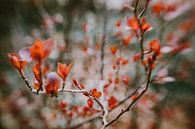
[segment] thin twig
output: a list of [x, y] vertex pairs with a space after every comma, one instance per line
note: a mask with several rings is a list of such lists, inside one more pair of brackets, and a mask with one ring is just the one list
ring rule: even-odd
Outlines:
[[[59, 89], [58, 92], [62, 92], [75, 93], [87, 93], [89, 91], [83, 90], [79, 90], [65, 89]], [[40, 91], [39, 94], [46, 94], [46, 91]], [[37, 91], [36, 90], [32, 90], [32, 93], [37, 94]]]
[[142, 27], [141, 18], [144, 14], [146, 11], [148, 7], [149, 3], [150, 0], [147, 0], [146, 3], [145, 7], [144, 8], [140, 14], [139, 15], [138, 17], [138, 13], [137, 11], [139, 0], [136, 0], [134, 12], [134, 15], [138, 23], [140, 32], [139, 37], [140, 44], [141, 54], [141, 61], [144, 66], [146, 72], [148, 69], [144, 61], [144, 54], [145, 56], [144, 49], [144, 44], [143, 46], [144, 40], [144, 31]]
[[42, 84], [43, 86], [42, 78], [42, 66], [41, 68], [42, 61], [39, 61], [39, 81], [38, 79], [39, 83], [39, 87], [37, 91], [37, 93], [38, 95], [40, 90], [43, 91], [43, 90]]
[[30, 83], [28, 81], [23, 72], [22, 70], [20, 73], [21, 77], [24, 81], [26, 85], [30, 90], [31, 91], [32, 91], [32, 87]]
[[149, 3], [150, 0], [147, 0], [146, 3], [145, 7], [144, 8], [139, 15], [139, 18], [141, 18], [144, 14], [146, 11], [148, 7]]
[[[82, 122], [75, 125], [70, 126], [72, 127], [67, 127], [64, 129], [73, 129], [74, 127], [74, 129], [79, 127], [85, 124], [97, 119], [102, 118], [101, 116], [103, 115], [99, 113], [94, 116]], [[137, 88], [132, 92], [128, 94], [130, 95], [128, 95], [122, 100], [112, 109], [107, 112], [110, 113], [114, 111], [114, 109], [116, 109], [123, 104], [128, 100], [129, 100], [129, 98], [137, 93], [137, 90], [138, 92], [140, 88], [143, 88], [141, 86]]]

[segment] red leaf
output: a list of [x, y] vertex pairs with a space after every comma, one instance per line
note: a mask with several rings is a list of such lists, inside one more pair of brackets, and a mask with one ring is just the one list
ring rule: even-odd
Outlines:
[[132, 101], [134, 101], [138, 98], [136, 97], [138, 96], [134, 95], [132, 96], [131, 97]]
[[64, 109], [67, 107], [67, 103], [63, 101], [59, 103], [59, 108], [63, 110]]
[[92, 99], [88, 99], [87, 102], [87, 103], [90, 109], [91, 108], [93, 107], [93, 103], [94, 103]]
[[117, 104], [117, 99], [113, 96], [111, 96], [108, 101], [108, 105], [110, 109], [113, 109]]
[[76, 78], [72, 78], [72, 81], [75, 86], [78, 86], [78, 82], [77, 82]]
[[95, 88], [89, 91], [91, 92], [93, 97], [99, 98], [101, 96], [101, 92], [97, 91], [97, 89]]
[[127, 75], [125, 76], [123, 76], [122, 79], [123, 82], [127, 87], [129, 83], [129, 76]]
[[134, 55], [133, 60], [134, 62], [139, 60], [141, 58], [141, 54], [140, 53], [136, 53], [138, 54]]

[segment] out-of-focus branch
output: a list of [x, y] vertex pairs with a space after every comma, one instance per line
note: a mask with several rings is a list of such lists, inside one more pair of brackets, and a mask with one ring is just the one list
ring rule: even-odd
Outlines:
[[[79, 127], [85, 124], [98, 119], [103, 118], [101, 117], [102, 115], [103, 114], [99, 113], [90, 118], [81, 122], [81, 123], [76, 124], [69, 127], [64, 128], [66, 129], [74, 129]], [[139, 89], [141, 89], [141, 87], [136, 88], [133, 92], [130, 93], [122, 100], [111, 110], [110, 109], [108, 113], [110, 113], [114, 111], [114, 109], [116, 109], [123, 104], [128, 100], [129, 100], [129, 98], [136, 94]]]
[[[141, 61], [144, 66], [147, 73], [147, 69], [148, 69], [145, 63], [144, 62], [144, 50], [143, 46], [144, 38], [144, 30], [142, 29], [141, 18], [147, 10], [148, 6], [150, 0], [147, 0], [144, 8], [138, 17], [137, 10], [139, 2], [139, 0], [137, 0], [135, 1], [134, 14], [138, 22], [140, 31], [140, 41], [141, 57]], [[123, 115], [125, 112], [129, 111], [129, 110], [134, 104], [135, 103], [139, 100], [147, 90], [149, 86], [151, 74], [152, 69], [151, 66], [148, 72], [148, 77], [147, 82], [145, 88], [141, 93], [135, 100], [131, 102], [129, 106], [119, 114], [118, 115], [117, 117], [108, 123], [104, 122], [104, 120], [103, 120], [103, 124], [102, 129], [110, 125]], [[104, 54], [104, 49], [106, 37], [106, 17], [104, 20], [103, 36], [102, 38], [101, 55], [101, 70], [100, 68], [101, 79], [103, 80], [104, 77], [103, 76], [104, 64], [103, 59], [104, 61], [105, 52]], [[133, 93], [128, 96], [115, 107], [117, 107], [124, 103], [127, 100], [133, 95], [140, 89], [140, 87], [133, 92]], [[80, 125], [84, 124], [90, 121], [87, 121], [89, 120], [85, 121], [81, 124], [78, 125]], [[118, 73], [120, 68], [117, 69], [116, 76]], [[104, 117], [105, 113], [104, 111], [103, 113], [103, 117]], [[93, 119], [97, 119], [99, 117], [97, 117]], [[73, 127], [77, 127], [79, 126], [75, 126]], [[91, 119], [90, 120], [91, 122]]]
[[[106, 42], [107, 34], [107, 19], [108, 21], [107, 17], [108, 19], [107, 15], [108, 11], [107, 13], [106, 3], [104, 1], [104, 10], [103, 25], [103, 29], [102, 27], [103, 33], [102, 39], [101, 52], [101, 65], [100, 70], [101, 80], [104, 81], [104, 72], [103, 74], [104, 70], [104, 63], [105, 49], [104, 51]], [[102, 119], [103, 125], [102, 129], [105, 127], [103, 126], [107, 124], [107, 122], [106, 117], [108, 113], [107, 108], [106, 109], [105, 105], [101, 105], [103, 106]], [[102, 97], [104, 100], [104, 94], [102, 90]]]
[[[116, 68], [115, 79], [115, 81], [118, 77], [120, 70], [120, 62], [121, 56], [122, 58], [123, 47], [122, 43], [120, 43], [119, 50], [119, 57], [118, 58], [119, 60], [117, 60]], [[115, 84], [115, 89], [116, 87], [116, 82]]]
[[104, 78], [103, 72], [104, 70], [104, 61], [105, 51], [104, 50], [106, 42], [107, 34], [107, 13], [106, 4], [104, 4], [104, 11], [103, 26], [103, 33], [102, 37], [101, 52], [101, 65], [100, 70], [101, 80], [105, 79]]
[[149, 4], [150, 0], [146, 0], [146, 5], [145, 6], [139, 15], [139, 19], [140, 18], [143, 16], [147, 9]]
[[[96, 102], [100, 107], [102, 111], [104, 111], [104, 107], [102, 103], [95, 97], [89, 92], [85, 90], [83, 93], [88, 97]], [[82, 90], [81, 86], [77, 83], [74, 83], [75, 86], [79, 88], [80, 91], [82, 91]]]
[[[147, 90], [149, 86], [151, 75], [151, 68], [148, 74], [148, 78], [145, 88], [140, 94], [141, 95], [137, 96], [136, 100], [132, 101], [128, 107], [127, 108], [125, 112], [125, 110], [123, 111], [124, 113], [120, 113], [117, 117], [105, 125], [104, 124], [104, 128], [107, 127], [114, 122], [121, 116], [126, 112], [130, 110], [129, 109], [133, 106], [136, 101], [139, 101], [137, 100], [143, 96], [143, 95]], [[137, 92], [141, 89], [143, 88], [141, 86], [137, 88], [132, 92], [128, 94], [130, 95], [128, 95], [121, 101], [111, 110], [109, 110], [109, 114], [110, 113], [120, 106], [121, 105], [128, 100], [129, 100], [129, 98], [136, 94], [137, 94]], [[101, 118], [101, 114], [99, 113], [94, 116], [78, 124], [70, 126], [71, 127], [67, 127], [64, 129], [71, 129], [75, 128], [74, 129], [79, 127], [85, 124], [95, 120]]]
[[149, 71], [147, 77], [147, 81], [144, 89], [136, 98], [136, 99], [131, 102], [126, 109], [122, 110], [115, 118], [105, 125], [105, 127], [107, 127], [113, 123], [121, 117], [124, 113], [129, 111], [132, 106], [145, 94], [148, 89], [148, 88], [150, 84], [150, 80], [152, 71], [152, 67], [150, 65]]

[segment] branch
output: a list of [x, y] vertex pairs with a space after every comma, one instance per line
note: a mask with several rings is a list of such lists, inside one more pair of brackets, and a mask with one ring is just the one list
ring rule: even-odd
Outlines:
[[147, 9], [150, 1], [151, 0], [147, 0], [146, 3], [145, 7], [144, 8], [139, 15], [139, 19], [140, 18], [143, 16]]
[[[74, 93], [87, 93], [89, 91], [83, 90], [79, 90], [65, 89], [59, 89], [58, 92], [62, 92], [63, 94], [63, 92]], [[40, 91], [39, 94], [46, 94], [46, 91]], [[32, 90], [32, 93], [37, 94], [37, 91], [36, 90]]]
[[[106, 42], [107, 34], [107, 14], [106, 3], [104, 3], [104, 16], [103, 20], [104, 18], [103, 27], [103, 34], [102, 38], [101, 53], [101, 64], [100, 71], [101, 79], [103, 82], [104, 78], [104, 72], [103, 74], [104, 70], [104, 62], [105, 52], [104, 50]], [[103, 111], [102, 112], [102, 116], [103, 128], [105, 124], [106, 126], [107, 122], [106, 117], [108, 113], [107, 109], [104, 105], [100, 103], [99, 105], [100, 105]], [[104, 99], [104, 94], [102, 89], [102, 99]]]
[[[69, 126], [71, 127], [67, 127], [64, 129], [74, 129], [79, 127], [85, 124], [95, 120], [101, 118], [102, 114], [100, 113], [99, 113], [94, 116], [86, 120], [75, 125]], [[123, 104], [128, 100], [130, 100], [128, 99], [137, 93], [137, 91], [140, 91], [138, 90], [142, 87], [141, 86], [137, 88], [132, 92], [128, 94], [130, 95], [125, 96], [127, 97], [125, 98], [118, 103], [113, 109], [108, 111], [108, 113], [110, 113], [114, 111], [116, 109], [121, 105]]]
[[[120, 70], [120, 60], [122, 56], [123, 48], [123, 46], [121, 42], [120, 45], [119, 51], [120, 51], [118, 59], [119, 59], [117, 62], [116, 67], [117, 65], [116, 69], [115, 78], [115, 81], [118, 77]], [[115, 89], [116, 87], [116, 82], [115, 84]]]
[[101, 80], [103, 80], [104, 76], [103, 77], [104, 65], [104, 59], [105, 53], [104, 48], [106, 43], [107, 31], [107, 12], [105, 2], [104, 5], [104, 11], [105, 9], [104, 15], [103, 30], [102, 42], [101, 49], [101, 67], [100, 68]]
[[141, 55], [141, 61], [144, 66], [146, 72], [148, 69], [144, 61], [144, 54], [145, 56], [144, 49], [144, 45], [143, 47], [144, 39], [144, 30], [142, 28], [141, 18], [144, 14], [146, 11], [148, 7], [149, 3], [150, 0], [147, 0], [146, 3], [146, 4], [144, 8], [140, 14], [139, 13], [139, 17], [137, 13], [137, 9], [139, 1], [140, 0], [137, 0], [135, 4], [134, 15], [138, 23], [140, 31], [139, 37], [140, 39], [139, 38], [140, 43]]
[[43, 89], [42, 84], [43, 86], [42, 77], [42, 67], [41, 66], [42, 62], [40, 60], [39, 62], [39, 66], [40, 64], [39, 69], [39, 80], [38, 80], [40, 84], [39, 85], [39, 89], [38, 87], [37, 94], [38, 94], [40, 90], [43, 91]]
[[20, 73], [21, 77], [24, 81], [26, 85], [30, 90], [31, 92], [33, 90], [31, 85], [28, 81], [23, 72], [22, 70]]
[[150, 85], [150, 81], [152, 70], [151, 66], [148, 73], [148, 75], [147, 82], [145, 88], [140, 94], [141, 95], [137, 96], [137, 98], [130, 103], [126, 109], [121, 111], [116, 117], [107, 124], [104, 126], [107, 127], [113, 123], [121, 117], [124, 113], [129, 111], [132, 106], [145, 94], [148, 89], [149, 85]]

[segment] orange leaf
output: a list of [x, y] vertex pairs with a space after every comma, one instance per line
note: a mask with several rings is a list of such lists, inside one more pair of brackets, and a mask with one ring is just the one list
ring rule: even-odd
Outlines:
[[116, 51], [117, 53], [118, 47], [116, 45], [112, 45], [114, 46], [111, 46], [110, 50], [113, 55], [115, 55]]
[[150, 24], [146, 22], [146, 18], [143, 18], [142, 21], [142, 30], [145, 31], [149, 31], [151, 29], [151, 25]]
[[152, 39], [154, 40], [150, 41], [149, 45], [152, 51], [157, 55], [161, 54], [160, 53], [160, 43], [158, 39]]
[[99, 98], [101, 96], [101, 92], [97, 91], [98, 90], [94, 88], [94, 89], [91, 90], [90, 92], [91, 92], [93, 97]]
[[65, 81], [72, 67], [72, 64], [70, 64], [67, 66], [66, 64], [58, 63], [58, 67], [57, 72], [59, 76], [64, 80], [62, 81]]
[[35, 77], [37, 81], [40, 81], [40, 73], [39, 68], [40, 70], [40, 65], [38, 64], [36, 64], [32, 69]]
[[128, 62], [128, 60], [126, 58], [122, 57], [120, 58], [120, 62], [122, 65], [126, 65]]
[[50, 53], [53, 46], [53, 40], [49, 39], [45, 41], [44, 41], [43, 45], [42, 42], [38, 39], [36, 39], [34, 43], [30, 49], [31, 56], [33, 60], [40, 61], [45, 58], [49, 56]]
[[163, 11], [164, 11], [165, 7], [164, 3], [160, 1], [160, 2], [155, 3], [152, 7], [152, 11], [158, 15]]
[[131, 33], [130, 35], [122, 40], [123, 45], [128, 46], [132, 38], [132, 37]]
[[130, 27], [135, 31], [137, 31], [139, 29], [139, 25], [136, 17], [134, 16], [130, 18], [127, 18], [127, 23], [129, 27]]
[[31, 56], [33, 60], [41, 61], [44, 53], [43, 49], [43, 45], [40, 40], [36, 39], [38, 40], [35, 40], [35, 41], [31, 48], [30, 49]]
[[20, 59], [20, 57], [15, 53], [8, 53], [8, 57], [9, 57], [11, 62], [16, 69], [21, 72], [22, 69], [24, 69], [27, 63], [26, 62], [24, 59]]

